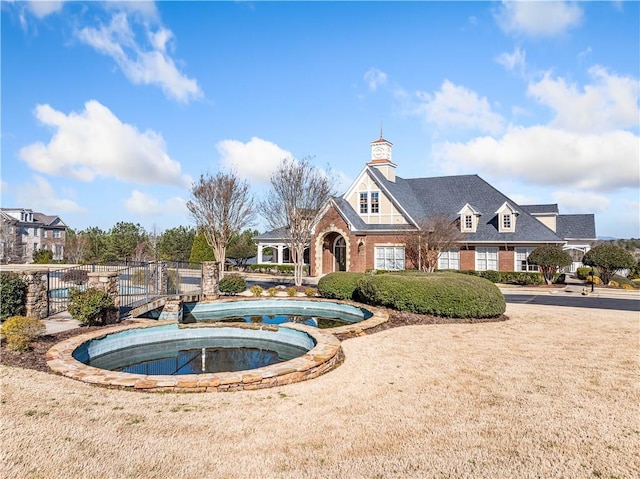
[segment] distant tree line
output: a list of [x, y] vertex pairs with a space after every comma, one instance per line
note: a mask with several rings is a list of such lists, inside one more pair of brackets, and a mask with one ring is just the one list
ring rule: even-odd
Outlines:
[[[113, 261], [142, 261], [165, 260], [188, 262], [215, 261], [215, 256], [203, 233], [192, 227], [178, 226], [159, 233], [145, 230], [141, 225], [128, 222], [119, 222], [107, 231], [97, 227], [90, 227], [83, 230], [68, 229], [66, 234], [65, 249], [65, 262], [77, 264], [98, 264]], [[227, 258], [240, 267], [257, 254], [257, 247], [252, 239], [259, 231], [248, 229], [234, 236], [227, 251]]]

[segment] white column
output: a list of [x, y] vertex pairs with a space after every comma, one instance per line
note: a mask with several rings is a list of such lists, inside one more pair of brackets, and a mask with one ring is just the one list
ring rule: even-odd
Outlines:
[[277, 264], [283, 264], [283, 253], [284, 245], [279, 245], [277, 246], [278, 254], [278, 259]]
[[262, 264], [263, 260], [263, 245], [260, 241], [258, 244], [257, 259], [257, 264]]

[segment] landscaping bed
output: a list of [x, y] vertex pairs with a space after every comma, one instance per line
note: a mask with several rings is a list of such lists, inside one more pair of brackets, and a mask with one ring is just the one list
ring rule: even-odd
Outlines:
[[[71, 337], [102, 328], [96, 325], [89, 327], [80, 327], [58, 333], [39, 336], [36, 340], [31, 343], [31, 349], [24, 351], [11, 351], [2, 345], [2, 352], [0, 356], [0, 364], [10, 366], [46, 372], [51, 372], [45, 360], [46, 352], [56, 344]], [[389, 309], [389, 320], [377, 326], [366, 330], [366, 335], [372, 334], [393, 328], [411, 325], [440, 324], [454, 324], [505, 321], [509, 318], [504, 315], [499, 317], [482, 319], [474, 318], [450, 318], [416, 314], [396, 311]], [[344, 340], [355, 335], [349, 334], [336, 335], [339, 339]]]

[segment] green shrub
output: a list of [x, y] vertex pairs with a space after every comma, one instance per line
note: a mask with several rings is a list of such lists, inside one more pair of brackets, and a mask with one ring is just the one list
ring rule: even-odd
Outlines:
[[276, 295], [278, 291], [277, 288], [273, 287], [269, 287], [267, 291], [268, 296], [272, 297]]
[[219, 283], [219, 288], [220, 292], [231, 295], [240, 293], [246, 290], [247, 286], [244, 278], [236, 274], [230, 274], [223, 277], [223, 278]]
[[486, 279], [493, 283], [500, 283], [502, 278], [501, 279], [501, 274], [497, 271], [492, 270], [489, 270], [485, 271], [480, 271], [479, 277]]
[[34, 264], [51, 264], [53, 261], [53, 255], [52, 251], [44, 249], [39, 249], [34, 252], [32, 258]]
[[[294, 264], [280, 264], [262, 263], [260, 264], [254, 264], [250, 265], [251, 272], [270, 274], [276, 274], [286, 276], [292, 276], [294, 273]], [[306, 264], [303, 268], [303, 274], [308, 274], [308, 267]]]
[[288, 296], [292, 297], [297, 295], [297, 288], [292, 286], [286, 289], [286, 292]]
[[315, 297], [316, 295], [316, 290], [313, 288], [309, 288], [311, 287], [304, 289], [304, 294], [308, 297]]
[[0, 329], [2, 336], [7, 340], [7, 348], [12, 350], [23, 351], [29, 349], [30, 342], [45, 332], [46, 328], [44, 324], [41, 320], [32, 317], [16, 316], [12, 316], [5, 321]]
[[544, 282], [541, 274], [537, 272], [515, 271], [500, 272], [494, 271], [457, 270], [440, 270], [437, 272], [446, 272], [464, 274], [466, 275], [482, 277], [496, 283], [526, 285], [542, 284]]
[[83, 269], [69, 269], [64, 272], [61, 278], [61, 281], [64, 282], [72, 283], [76, 285], [86, 284], [88, 281], [88, 271]]
[[592, 270], [592, 268], [588, 267], [578, 267], [576, 271], [576, 275], [578, 279], [582, 280], [586, 280], [587, 278], [590, 274]]
[[263, 292], [263, 288], [262, 287], [258, 285], [253, 285], [250, 290], [253, 295], [254, 296], [258, 297], [261, 296]]
[[319, 280], [317, 289], [320, 296], [325, 298], [347, 300], [358, 300], [358, 284], [361, 279], [366, 276], [364, 273], [344, 272], [335, 272], [326, 275]]
[[0, 272], [0, 320], [4, 320], [12, 316], [19, 316], [23, 314], [25, 309], [26, 295], [27, 287], [21, 277], [17, 273], [11, 272]]
[[505, 311], [506, 307], [503, 295], [497, 287], [486, 279], [454, 273], [432, 273], [427, 275], [410, 275], [393, 274], [370, 276], [365, 276], [358, 282], [359, 293], [364, 301], [370, 304], [384, 306], [402, 311], [448, 317], [471, 318], [485, 318], [501, 316]]
[[74, 288], [69, 291], [69, 300], [68, 310], [72, 317], [77, 320], [82, 324], [87, 326], [102, 325], [106, 323], [107, 316], [112, 313], [115, 307], [113, 300], [106, 292], [95, 288], [89, 288], [83, 291]]

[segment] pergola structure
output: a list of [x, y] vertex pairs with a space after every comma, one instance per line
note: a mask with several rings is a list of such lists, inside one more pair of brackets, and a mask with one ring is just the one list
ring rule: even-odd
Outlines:
[[[286, 228], [280, 228], [266, 232], [254, 237], [254, 241], [256, 242], [258, 247], [257, 254], [257, 264], [264, 264], [263, 253], [265, 248], [272, 248], [274, 254], [269, 262], [275, 264], [289, 264], [292, 262], [289, 250], [289, 245], [286, 238]], [[308, 263], [307, 256], [309, 250], [305, 250], [305, 263]]]

